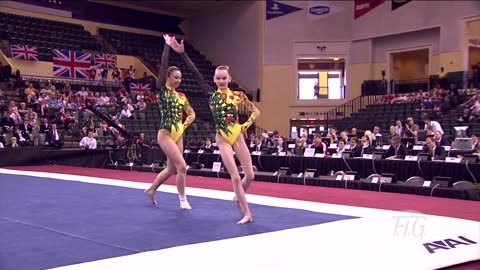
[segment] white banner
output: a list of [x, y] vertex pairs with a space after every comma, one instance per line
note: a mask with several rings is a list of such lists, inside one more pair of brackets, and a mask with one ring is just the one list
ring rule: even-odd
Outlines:
[[308, 4], [308, 11], [307, 9], [309, 20], [312, 21], [326, 18], [328, 17], [343, 10], [344, 9], [337, 4], [335, 4], [335, 1], [309, 1]]

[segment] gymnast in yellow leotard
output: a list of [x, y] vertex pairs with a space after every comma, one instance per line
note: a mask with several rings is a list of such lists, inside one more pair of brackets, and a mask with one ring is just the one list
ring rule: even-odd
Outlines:
[[[236, 195], [234, 200], [238, 205], [244, 216], [237, 224], [244, 224], [254, 220], [250, 211], [246, 200], [245, 193], [254, 178], [253, 166], [249, 150], [246, 144], [243, 134], [253, 123], [260, 113], [256, 107], [242, 91], [233, 91], [228, 88], [231, 78], [228, 67], [224, 66], [220, 66], [215, 70], [214, 81], [218, 89], [210, 94], [209, 105], [213, 115], [217, 132], [216, 141], [220, 151], [223, 162], [231, 177], [234, 190]], [[238, 117], [240, 106], [246, 106], [251, 113], [249, 119], [244, 123], [240, 125]], [[235, 161], [233, 152], [234, 150], [242, 166], [244, 173], [244, 178], [241, 180]]]
[[[157, 204], [155, 197], [156, 190], [172, 175], [176, 173], [176, 181], [177, 189], [179, 194], [180, 208], [188, 210], [192, 209], [186, 197], [185, 193], [186, 163], [183, 157], [183, 134], [185, 130], [195, 119], [195, 113], [184, 94], [176, 91], [181, 82], [181, 71], [176, 67], [171, 67], [167, 68], [168, 63], [169, 49], [171, 48], [183, 58], [189, 60], [184, 50], [183, 41], [180, 45], [175, 38], [164, 34], [165, 44], [162, 56], [161, 63], [156, 86], [157, 90], [157, 98], [160, 111], [161, 119], [160, 127], [157, 136], [158, 143], [167, 157], [167, 167], [158, 174], [151, 186], [151, 187], [144, 192], [151, 198], [153, 204]], [[186, 114], [185, 121], [182, 123], [184, 111]]]

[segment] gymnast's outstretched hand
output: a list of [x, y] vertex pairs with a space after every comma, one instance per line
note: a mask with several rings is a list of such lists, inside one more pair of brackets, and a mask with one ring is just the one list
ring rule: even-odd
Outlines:
[[184, 48], [184, 40], [182, 39], [179, 44], [175, 37], [171, 37], [169, 46], [176, 52], [180, 54], [183, 53], [184, 53], [185, 49]]

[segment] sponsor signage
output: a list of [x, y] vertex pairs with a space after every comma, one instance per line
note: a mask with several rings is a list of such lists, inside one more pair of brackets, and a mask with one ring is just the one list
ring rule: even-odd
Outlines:
[[295, 12], [302, 10], [302, 9], [297, 7], [285, 4], [271, 0], [267, 0], [266, 3], [266, 20], [269, 20]]
[[377, 7], [385, 2], [385, 0], [355, 0], [354, 5], [354, 19], [357, 19], [366, 14]]
[[330, 13], [330, 7], [326, 6], [314, 6], [309, 8], [309, 13], [312, 15], [324, 15]]

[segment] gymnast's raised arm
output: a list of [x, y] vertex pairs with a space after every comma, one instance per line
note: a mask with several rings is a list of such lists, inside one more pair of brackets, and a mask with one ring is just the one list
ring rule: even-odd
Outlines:
[[171, 44], [172, 49], [178, 53], [184, 61], [188, 67], [193, 73], [194, 75], [196, 80], [200, 86], [204, 95], [207, 96], [210, 90], [210, 87], [203, 77], [199, 70], [197, 69], [195, 65], [188, 56], [185, 51], [184, 46], [184, 40], [182, 40], [179, 44], [174, 37], [172, 37]]
[[166, 42], [172, 37], [167, 36], [169, 35], [164, 35], [165, 42], [163, 51], [161, 59], [161, 62], [157, 78], [156, 88], [159, 89], [165, 86], [166, 80], [166, 73], [168, 65], [169, 54], [170, 46], [167, 44], [170, 42]]

